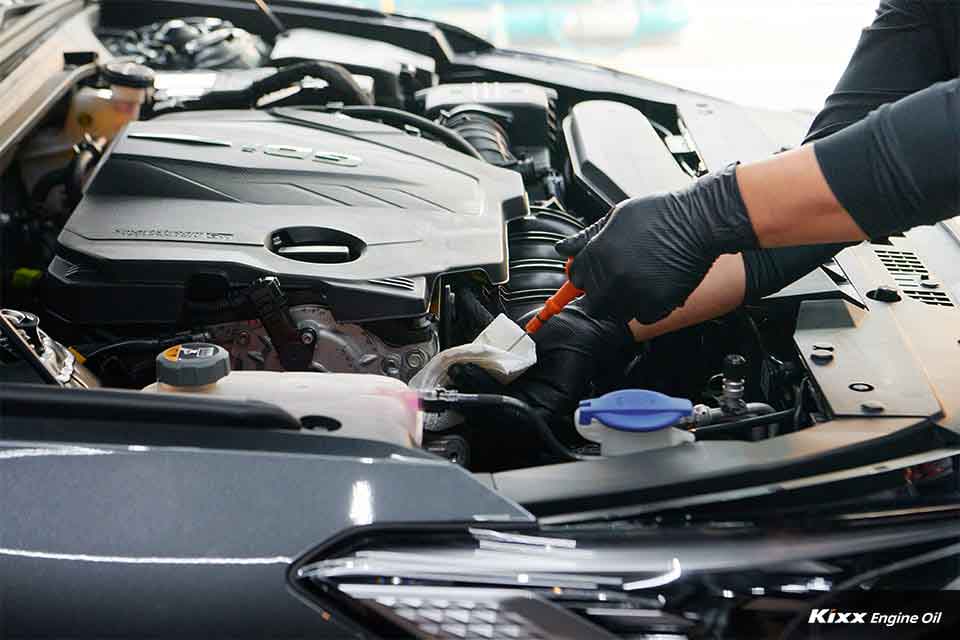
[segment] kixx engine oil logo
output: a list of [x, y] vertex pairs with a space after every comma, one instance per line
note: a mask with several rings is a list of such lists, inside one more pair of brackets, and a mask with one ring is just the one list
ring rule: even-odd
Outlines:
[[810, 612], [807, 620], [808, 624], [872, 624], [888, 626], [919, 624], [937, 624], [942, 620], [943, 612], [929, 612], [913, 614], [900, 612], [896, 613], [866, 612], [841, 611], [836, 609], [828, 609], [814, 608]]

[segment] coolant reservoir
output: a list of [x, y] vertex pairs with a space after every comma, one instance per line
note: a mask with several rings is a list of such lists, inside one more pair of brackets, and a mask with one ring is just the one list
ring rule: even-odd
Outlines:
[[74, 143], [82, 139], [85, 133], [89, 134], [95, 139], [104, 138], [111, 140], [127, 123], [139, 119], [141, 107], [153, 89], [154, 81], [154, 71], [148, 67], [131, 62], [114, 61], [104, 66], [101, 77], [110, 85], [110, 89], [99, 89], [91, 87], [83, 87], [76, 92], [71, 103], [65, 126], [67, 138]]
[[308, 426], [335, 435], [380, 441], [408, 447], [419, 447], [422, 440], [422, 417], [415, 392], [401, 381], [381, 375], [301, 372], [249, 371], [230, 371], [228, 351], [217, 345], [204, 343], [188, 343], [168, 348], [157, 357], [157, 382], [144, 388], [145, 392], [181, 393], [266, 402], [279, 406]]

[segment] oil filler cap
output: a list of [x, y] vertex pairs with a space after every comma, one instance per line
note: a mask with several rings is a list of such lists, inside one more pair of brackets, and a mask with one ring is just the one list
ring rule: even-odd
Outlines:
[[580, 425], [589, 425], [593, 420], [609, 428], [621, 431], [644, 432], [655, 431], [677, 424], [682, 418], [690, 416], [693, 408], [691, 400], [671, 397], [654, 391], [642, 389], [628, 389], [608, 393], [598, 398], [580, 401], [577, 417]]
[[155, 73], [151, 68], [131, 61], [113, 61], [105, 65], [102, 70], [102, 76], [109, 84], [133, 88], [144, 89], [154, 87]]
[[197, 386], [215, 383], [230, 373], [229, 354], [222, 346], [208, 343], [185, 343], [168, 348], [157, 356], [156, 363], [157, 382], [173, 386]]

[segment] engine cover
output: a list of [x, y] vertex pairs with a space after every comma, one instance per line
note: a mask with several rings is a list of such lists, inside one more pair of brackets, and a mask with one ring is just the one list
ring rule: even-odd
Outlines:
[[432, 286], [440, 273], [482, 269], [494, 284], [508, 278], [505, 222], [525, 214], [527, 208], [520, 176], [393, 127], [336, 114], [294, 109], [271, 111], [211, 111], [176, 114], [132, 124], [118, 137], [60, 236], [57, 256], [49, 268], [49, 305], [62, 319], [81, 324], [175, 324], [181, 316], [187, 290], [196, 290], [196, 282], [221, 282], [228, 293], [240, 290], [262, 275], [277, 275], [284, 289], [330, 309], [338, 322], [419, 316], [427, 311]]

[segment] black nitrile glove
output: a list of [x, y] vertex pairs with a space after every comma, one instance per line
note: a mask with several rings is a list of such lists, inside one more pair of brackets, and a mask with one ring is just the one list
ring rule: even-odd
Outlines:
[[477, 365], [454, 365], [448, 373], [457, 389], [464, 392], [505, 394], [526, 402], [549, 422], [554, 418], [570, 416], [587, 393], [593, 381], [610, 373], [624, 369], [632, 357], [634, 344], [633, 337], [625, 323], [616, 320], [592, 318], [574, 302], [545, 323], [540, 330], [532, 335], [537, 347], [537, 363], [508, 386], [501, 385]]
[[574, 285], [588, 293], [591, 313], [608, 314], [624, 320], [635, 318], [646, 325], [656, 322], [684, 303], [720, 255], [757, 247], [757, 241], [737, 184], [735, 165], [730, 165], [721, 171], [702, 177], [685, 190], [628, 200], [618, 205], [606, 216], [581, 232], [558, 243], [555, 248], [562, 255], [574, 258], [568, 273]]

